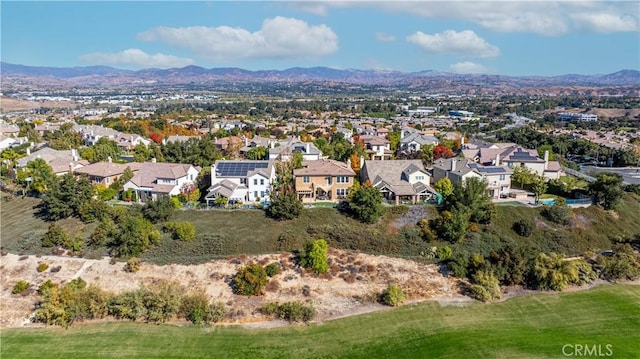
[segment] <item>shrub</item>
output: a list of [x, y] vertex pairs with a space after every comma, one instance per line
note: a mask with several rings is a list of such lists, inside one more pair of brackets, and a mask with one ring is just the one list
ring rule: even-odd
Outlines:
[[136, 257], [131, 257], [127, 262], [123, 268], [125, 272], [133, 273], [139, 271], [141, 263], [140, 259]]
[[382, 201], [383, 196], [379, 188], [369, 185], [364, 185], [350, 193], [350, 200], [348, 203], [349, 212], [357, 219], [365, 223], [375, 223], [385, 211]]
[[278, 263], [274, 262], [275, 263], [271, 263], [265, 267], [265, 270], [268, 277], [272, 277], [280, 273], [280, 266]]
[[542, 210], [540, 214], [548, 220], [555, 223], [565, 225], [569, 223], [571, 212], [571, 208], [565, 205], [556, 204], [552, 206], [545, 206]]
[[30, 286], [30, 285], [27, 281], [21, 280], [14, 285], [14, 286], [12, 290], [12, 294], [20, 294], [27, 290]]
[[146, 288], [142, 297], [142, 301], [146, 310], [145, 317], [146, 321], [151, 322], [158, 322], [163, 323], [172, 318], [178, 311], [182, 298], [182, 294], [183, 288], [176, 283], [167, 281], [161, 281]]
[[478, 271], [473, 277], [473, 283], [470, 288], [471, 294], [473, 298], [480, 300], [484, 302], [490, 301], [494, 299], [499, 299], [501, 296], [501, 292], [498, 280], [491, 272], [487, 271]]
[[240, 269], [238, 273], [234, 277], [233, 282], [234, 286], [234, 290], [237, 294], [249, 296], [264, 294], [264, 288], [268, 282], [268, 280], [265, 268], [257, 264], [249, 264]]
[[544, 253], [540, 253], [536, 258], [534, 262], [533, 273], [533, 277], [538, 288], [543, 289], [548, 289], [560, 291], [564, 289], [568, 284], [577, 283], [579, 279], [578, 272], [575, 261], [569, 261], [565, 260], [565, 256], [554, 253], [547, 255]]
[[513, 223], [512, 228], [517, 235], [524, 237], [529, 237], [532, 233], [534, 225], [531, 221], [525, 219], [521, 219]]
[[49, 267], [48, 263], [42, 262], [38, 264], [37, 268], [37, 272], [42, 272], [46, 271]]
[[312, 242], [306, 242], [303, 250], [301, 254], [300, 263], [302, 267], [313, 269], [318, 274], [326, 273], [329, 269], [328, 260], [328, 245], [324, 239], [320, 239]]
[[629, 244], [619, 244], [613, 247], [614, 254], [608, 257], [603, 255], [598, 256], [597, 262], [603, 267], [601, 275], [604, 279], [611, 280], [625, 279], [634, 280], [640, 277], [640, 254], [634, 251], [632, 246]]
[[134, 321], [143, 317], [146, 315], [146, 309], [143, 301], [143, 297], [146, 291], [143, 289], [139, 289], [134, 291], [126, 292], [117, 295], [111, 298], [108, 304], [108, 313], [118, 319], [128, 319]]
[[50, 247], [62, 245], [68, 241], [68, 235], [64, 229], [54, 222], [49, 225], [47, 232], [44, 235], [42, 239], [42, 245], [45, 247]]
[[190, 222], [185, 221], [181, 222], [167, 222], [164, 226], [165, 231], [173, 231], [173, 239], [177, 240], [186, 241], [192, 241], [196, 238], [196, 233], [195, 226]]
[[381, 302], [386, 305], [393, 306], [399, 306], [404, 302], [405, 298], [404, 292], [402, 290], [398, 285], [394, 284], [389, 284], [387, 288], [383, 292], [381, 296]]
[[156, 223], [166, 221], [172, 214], [175, 209], [171, 198], [165, 196], [153, 201], [150, 201], [145, 204], [142, 209], [142, 213], [144, 217], [153, 223]]
[[452, 249], [448, 246], [441, 246], [436, 249], [436, 258], [442, 261], [448, 260], [452, 255]]
[[195, 324], [199, 324], [203, 323], [206, 324], [219, 322], [226, 314], [226, 309], [223, 303], [219, 302], [211, 303], [210, 305], [208, 296], [202, 291], [198, 292], [192, 293], [183, 298], [178, 312], [180, 316], [190, 321]]
[[310, 304], [306, 304], [299, 301], [292, 302], [286, 302], [282, 304], [274, 303], [266, 303], [261, 309], [262, 312], [268, 315], [274, 315], [280, 319], [286, 320], [289, 322], [303, 322], [307, 323], [315, 318], [317, 313], [314, 307]]

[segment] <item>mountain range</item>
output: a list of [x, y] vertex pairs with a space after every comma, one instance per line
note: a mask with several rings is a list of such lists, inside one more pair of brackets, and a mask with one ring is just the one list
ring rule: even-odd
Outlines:
[[188, 84], [204, 85], [225, 82], [245, 82], [249, 83], [274, 82], [325, 82], [368, 85], [383, 85], [421, 87], [434, 83], [463, 84], [471, 86], [481, 86], [517, 88], [530, 88], [560, 86], [640, 86], [640, 70], [622, 70], [614, 73], [601, 75], [588, 75], [570, 74], [558, 76], [513, 76], [478, 74], [455, 74], [430, 70], [415, 72], [408, 72], [376, 70], [340, 69], [324, 67], [301, 68], [297, 67], [281, 70], [260, 70], [254, 71], [238, 68], [213, 68], [209, 69], [192, 65], [181, 68], [161, 69], [152, 68], [133, 71], [104, 66], [70, 67], [47, 67], [29, 66], [0, 62], [0, 74], [5, 84], [13, 80], [42, 81], [52, 83], [82, 86], [106, 86], [146, 84], [171, 85]]

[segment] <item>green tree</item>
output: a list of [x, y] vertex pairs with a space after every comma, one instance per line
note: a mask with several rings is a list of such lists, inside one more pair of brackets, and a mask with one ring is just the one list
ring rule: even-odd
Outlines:
[[528, 167], [522, 166], [518, 166], [513, 169], [513, 172], [511, 177], [512, 183], [519, 184], [521, 189], [524, 189], [524, 186], [527, 185], [533, 181], [534, 174]]
[[255, 147], [250, 149], [247, 153], [247, 158], [251, 160], [262, 160], [266, 159], [268, 154], [268, 149], [265, 147], [261, 146], [257, 146]]
[[544, 177], [539, 175], [534, 175], [531, 188], [535, 195], [535, 202], [538, 203], [540, 196], [546, 192], [548, 188], [548, 186], [546, 182]]
[[55, 182], [44, 198], [41, 204], [41, 213], [46, 219], [54, 221], [67, 218], [73, 215], [79, 216], [84, 205], [92, 200], [94, 189], [87, 176], [81, 176], [76, 179], [72, 174], [68, 173], [60, 177], [59, 181]]
[[145, 204], [142, 209], [142, 213], [144, 217], [153, 223], [163, 222], [168, 220], [171, 216], [175, 210], [174, 206], [170, 197], [166, 196], [162, 196], [155, 200], [150, 201]]
[[544, 155], [545, 151], [548, 151], [549, 153], [548, 161], [553, 161], [555, 156], [554, 157], [553, 151], [553, 147], [550, 145], [546, 144], [544, 145], [538, 146], [538, 150], [537, 148], [538, 155], [540, 158], [544, 158]]
[[47, 164], [45, 160], [37, 157], [36, 159], [27, 163], [26, 172], [31, 179], [27, 188], [41, 194], [45, 192], [54, 185], [57, 179], [51, 167]]
[[598, 174], [595, 182], [589, 185], [589, 192], [593, 199], [594, 204], [602, 206], [604, 209], [609, 210], [614, 208], [620, 200], [623, 194], [623, 189], [622, 187], [623, 179], [621, 175], [616, 173], [608, 173], [607, 172]]
[[355, 190], [352, 190], [348, 204], [349, 212], [357, 219], [366, 223], [374, 223], [381, 217], [384, 212], [384, 207], [382, 201], [383, 197], [379, 189], [379, 188], [366, 184]]
[[600, 255], [597, 260], [599, 265], [603, 267], [602, 274], [601, 272], [602, 277], [608, 280], [617, 280], [621, 279], [634, 280], [640, 278], [640, 254], [634, 250], [630, 244], [626, 243], [622, 244], [618, 244], [613, 247], [614, 254], [611, 256]]
[[112, 239], [109, 244], [113, 256], [118, 257], [138, 257], [150, 246], [157, 243], [160, 238], [160, 234], [158, 230], [154, 228], [151, 222], [139, 215], [127, 215], [119, 219], [117, 233]]
[[454, 243], [463, 238], [466, 234], [469, 223], [469, 211], [463, 208], [459, 209], [454, 208], [452, 211], [443, 211], [440, 216], [433, 220], [431, 226], [442, 240]]
[[277, 220], [290, 220], [298, 217], [302, 213], [303, 205], [294, 192], [290, 192], [282, 194], [272, 192], [271, 201], [270, 205], [267, 207], [266, 212], [268, 216]]
[[486, 224], [490, 223], [495, 213], [495, 207], [491, 200], [487, 190], [487, 185], [485, 181], [479, 178], [472, 177], [461, 183], [456, 183], [452, 193], [445, 201], [445, 208], [450, 211], [454, 209], [461, 210], [463, 209], [469, 212], [469, 220], [472, 222]]
[[313, 241], [309, 241], [305, 243], [303, 250], [301, 254], [300, 263], [302, 267], [313, 269], [318, 274], [326, 273], [329, 269], [328, 262], [328, 245], [324, 239], [321, 239]]
[[450, 179], [448, 178], [442, 178], [435, 183], [434, 188], [435, 190], [445, 198], [451, 195], [453, 192], [454, 187]]
[[45, 247], [61, 246], [65, 244], [69, 240], [69, 236], [64, 229], [55, 222], [54, 222], [49, 225], [47, 232], [44, 235], [42, 239], [42, 245]]
[[233, 279], [234, 290], [237, 294], [249, 296], [264, 294], [264, 288], [269, 280], [264, 267], [258, 264], [248, 264], [240, 269]]

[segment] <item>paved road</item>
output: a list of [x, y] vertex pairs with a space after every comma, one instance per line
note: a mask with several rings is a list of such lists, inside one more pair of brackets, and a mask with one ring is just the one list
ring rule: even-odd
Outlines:
[[624, 184], [640, 184], [640, 168], [634, 167], [619, 168], [611, 167], [600, 167], [586, 166], [581, 168], [580, 172], [588, 175], [597, 176], [598, 173], [605, 172], [609, 172], [621, 174], [623, 178]]

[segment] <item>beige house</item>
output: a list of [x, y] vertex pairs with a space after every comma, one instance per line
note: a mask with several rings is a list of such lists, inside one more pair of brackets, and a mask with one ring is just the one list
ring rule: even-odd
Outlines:
[[361, 170], [360, 175], [362, 183], [369, 181], [372, 186], [379, 188], [385, 200], [391, 202], [398, 204], [403, 203], [410, 203], [414, 204], [431, 199], [436, 193], [430, 186], [431, 177], [421, 160], [366, 160]]
[[93, 185], [102, 185], [106, 187], [110, 186], [112, 184], [125, 172], [126, 168], [130, 168], [135, 175], [142, 166], [142, 163], [134, 162], [123, 164], [108, 161], [106, 162], [97, 162], [75, 170], [73, 174], [87, 175]]
[[318, 201], [337, 201], [346, 198], [350, 189], [353, 185], [356, 174], [346, 163], [328, 159], [303, 161], [302, 168], [294, 170], [294, 180], [296, 192], [301, 201], [306, 203]]

